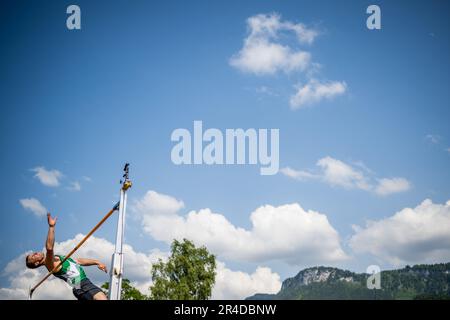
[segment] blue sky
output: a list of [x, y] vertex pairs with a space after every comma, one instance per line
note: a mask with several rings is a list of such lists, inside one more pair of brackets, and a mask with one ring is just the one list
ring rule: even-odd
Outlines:
[[[176, 214], [184, 217], [189, 211], [207, 208], [224, 217], [237, 228], [252, 229], [250, 214], [263, 205], [279, 206], [297, 203], [306, 211], [313, 210], [326, 216], [329, 224], [338, 234], [341, 248], [350, 259], [322, 262], [362, 272], [372, 263], [389, 269], [411, 262], [448, 261], [450, 246], [435, 244], [440, 235], [422, 241], [438, 245], [417, 255], [413, 245], [396, 248], [388, 257], [370, 246], [377, 239], [369, 229], [353, 242], [368, 244], [361, 247], [350, 244], [355, 232], [352, 225], [364, 227], [367, 220], [379, 221], [381, 230], [392, 230], [393, 234], [378, 234], [382, 243], [400, 229], [409, 234], [407, 221], [397, 229], [387, 219], [405, 208], [415, 208], [419, 219], [418, 228], [410, 231], [411, 238], [423, 239], [419, 230], [433, 234], [438, 220], [428, 220], [416, 207], [428, 198], [434, 206], [422, 212], [436, 211], [444, 226], [448, 226], [449, 210], [445, 205], [450, 198], [450, 120], [449, 3], [440, 1], [378, 1], [382, 14], [382, 30], [366, 29], [368, 1], [157, 1], [77, 1], [82, 13], [81, 30], [66, 29], [66, 8], [73, 2], [57, 1], [22, 2], [7, 1], [0, 4], [0, 39], [2, 43], [2, 57], [0, 61], [0, 131], [2, 181], [1, 189], [0, 270], [27, 250], [41, 250], [46, 232], [45, 220], [22, 206], [20, 200], [34, 198], [58, 217], [57, 241], [72, 239], [77, 233], [86, 233], [117, 200], [122, 166], [129, 161], [134, 185], [129, 194], [130, 205], [142, 201], [149, 190], [185, 203]], [[294, 179], [295, 174], [259, 175], [259, 166], [200, 166], [174, 165], [170, 159], [172, 130], [179, 128], [193, 129], [193, 120], [202, 120], [205, 128], [278, 128], [280, 132], [280, 168], [290, 167], [295, 173], [310, 172], [314, 177]], [[247, 18], [272, 19], [286, 27], [279, 29], [275, 38], [263, 38], [293, 51], [310, 53], [311, 63], [303, 69], [284, 70], [281, 63], [274, 72], [251, 72], [230, 62], [245, 50], [244, 43], [252, 31]], [[271, 256], [250, 261], [237, 254], [228, 255], [218, 250], [217, 255], [229, 268], [250, 273], [258, 266], [267, 266], [283, 280], [312, 263], [307, 254], [293, 263]], [[143, 214], [130, 210], [125, 241], [138, 252], [168, 251], [169, 245], [145, 229]], [[293, 110], [290, 100], [296, 92], [315, 81], [326, 86], [337, 82], [346, 89]], [[60, 171], [59, 186], [46, 186], [35, 176], [37, 167]], [[299, 42], [290, 26], [299, 24], [316, 33], [311, 43]], [[402, 179], [403, 185], [380, 196], [376, 188], [382, 179]], [[110, 220], [95, 236], [114, 242], [115, 220]], [[331, 161], [349, 172], [336, 176]], [[9, 277], [5, 273], [0, 278], [0, 286], [10, 286]], [[80, 190], [69, 190], [74, 181], [80, 183]]]

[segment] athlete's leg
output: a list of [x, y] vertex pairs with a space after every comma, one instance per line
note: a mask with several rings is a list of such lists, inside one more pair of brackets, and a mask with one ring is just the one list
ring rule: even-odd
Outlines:
[[97, 293], [93, 296], [94, 301], [95, 300], [107, 300], [107, 299], [106, 295], [102, 292], [99, 292]]

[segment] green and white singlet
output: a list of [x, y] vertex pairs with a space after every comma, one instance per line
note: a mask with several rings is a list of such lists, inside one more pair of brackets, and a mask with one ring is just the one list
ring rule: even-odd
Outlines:
[[[70, 258], [63, 262], [61, 269], [57, 272], [53, 275], [65, 281], [70, 285], [74, 287], [75, 286], [79, 286], [81, 281], [87, 278], [83, 268], [76, 262], [71, 258]], [[65, 256], [58, 255], [60, 262], [64, 260]]]

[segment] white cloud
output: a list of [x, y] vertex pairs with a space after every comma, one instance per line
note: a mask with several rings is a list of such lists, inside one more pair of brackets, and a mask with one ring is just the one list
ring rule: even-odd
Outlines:
[[[217, 261], [216, 280], [212, 295], [212, 299], [241, 299], [258, 292], [275, 293], [281, 288], [280, 276], [265, 267], [259, 267], [251, 274], [239, 271], [233, 271], [225, 267], [223, 262]], [[5, 287], [0, 287], [0, 299], [28, 299], [28, 289], [37, 283], [46, 274], [44, 268], [34, 269], [28, 269], [25, 265], [25, 256], [30, 252], [26, 252], [9, 262], [1, 273], [8, 278], [9, 285]], [[130, 245], [124, 245], [124, 277], [130, 280], [132, 285], [145, 294], [149, 295], [149, 287], [152, 285], [150, 267], [161, 258], [164, 262], [170, 253], [155, 250], [147, 254], [135, 251]], [[75, 299], [69, 286], [61, 280], [51, 276], [34, 292], [33, 299], [38, 300], [46, 300]], [[114, 250], [114, 244], [104, 239], [92, 237], [76, 252], [75, 257], [87, 257], [99, 259], [109, 267], [111, 256]], [[100, 286], [105, 282], [109, 282], [109, 276], [93, 266], [85, 268], [88, 276], [96, 285]], [[76, 237], [56, 244], [55, 249], [56, 253], [67, 254], [84, 236], [79, 233]]]
[[23, 199], [20, 199], [19, 201], [23, 208], [32, 212], [37, 216], [39, 217], [41, 216], [45, 216], [47, 212], [47, 209], [42, 205], [38, 199], [32, 198], [27, 198]]
[[[229, 64], [240, 71], [260, 75], [271, 75], [281, 72], [287, 73], [298, 72], [304, 72], [308, 79], [312, 77], [321, 69], [321, 64], [312, 61], [312, 56], [310, 52], [298, 49], [298, 45], [310, 45], [320, 33], [316, 30], [308, 27], [301, 23], [294, 23], [282, 20], [278, 13], [254, 15], [247, 19], [248, 35], [244, 40], [244, 44], [240, 51], [233, 55], [229, 60]], [[315, 79], [310, 79], [304, 86], [297, 88], [297, 92], [290, 97], [290, 105], [293, 110], [319, 102], [325, 99], [331, 99], [346, 92], [348, 85], [344, 82], [335, 81], [321, 82]], [[288, 35], [295, 35], [295, 40], [287, 44]]]
[[295, 170], [289, 167], [285, 167], [285, 168], [280, 169], [280, 173], [281, 173], [286, 176], [297, 180], [303, 180], [312, 178], [316, 178], [317, 176], [309, 172], [305, 171], [303, 171]]
[[72, 182], [68, 188], [68, 190], [73, 191], [81, 191], [81, 184], [77, 181], [73, 181], [75, 182]]
[[317, 103], [325, 99], [331, 99], [337, 96], [341, 95], [346, 92], [347, 86], [345, 82], [331, 81], [333, 82], [321, 82], [312, 78], [308, 83], [303, 86], [298, 87], [297, 91], [295, 95], [291, 96], [290, 101], [290, 105], [293, 110]]
[[370, 188], [366, 178], [363, 173], [359, 171], [347, 164], [337, 159], [326, 157], [318, 160], [317, 165], [322, 169], [323, 179], [328, 183], [333, 186], [340, 186], [346, 188], [356, 188], [364, 190], [369, 190]]
[[224, 263], [219, 261], [217, 264], [217, 268], [216, 281], [212, 293], [212, 299], [243, 299], [257, 293], [269, 293], [276, 294], [281, 288], [280, 276], [276, 273], [272, 272], [270, 268], [264, 267], [259, 267], [251, 274], [239, 271], [233, 271], [226, 268]]
[[278, 38], [278, 32], [283, 30], [287, 31], [291, 31], [295, 33], [300, 43], [304, 43], [311, 44], [319, 33], [315, 30], [311, 29], [300, 23], [296, 24], [288, 21], [281, 21], [281, 15], [274, 13], [270, 14], [259, 14], [251, 17], [247, 19], [247, 22], [250, 33], [249, 38]]
[[318, 160], [316, 164], [319, 168], [318, 172], [314, 173], [307, 171], [300, 171], [287, 167], [280, 169], [281, 173], [290, 178], [303, 181], [309, 179], [314, 179], [319, 180], [332, 186], [337, 186], [349, 189], [358, 189], [378, 194], [383, 196], [406, 191], [411, 188], [411, 184], [407, 179], [399, 177], [375, 179], [370, 176], [374, 173], [362, 163], [355, 164], [359, 167], [362, 167], [367, 174], [353, 166], [337, 159], [328, 156]]
[[415, 208], [404, 208], [390, 217], [376, 221], [368, 221], [365, 227], [354, 226], [355, 233], [351, 238], [349, 244], [354, 251], [360, 253], [369, 253], [383, 260], [395, 265], [421, 263], [429, 263], [446, 262], [450, 260], [450, 200], [443, 204], [434, 204], [431, 200], [427, 199]]
[[[181, 216], [174, 211], [175, 208], [181, 208], [181, 201], [174, 198], [151, 191], [142, 199], [135, 203], [134, 210], [140, 218], [144, 231], [151, 235], [155, 239], [169, 243], [174, 239], [188, 238], [198, 245], [206, 245], [211, 251], [221, 257], [243, 261], [257, 261], [282, 260], [292, 264], [302, 264], [331, 263], [343, 260], [347, 258], [341, 247], [338, 233], [330, 224], [325, 215], [311, 210], [306, 211], [296, 203], [276, 207], [268, 205], [260, 207], [250, 214], [250, 219], [253, 227], [249, 230], [232, 225], [222, 214], [214, 213], [208, 208], [197, 211], [191, 211], [185, 216]], [[167, 210], [161, 207], [156, 211], [148, 197], [150, 193], [155, 198], [165, 198], [168, 205]]]
[[150, 190], [138, 201], [135, 204], [135, 209], [138, 211], [144, 211], [150, 215], [157, 215], [159, 214], [164, 215], [168, 215], [175, 214], [184, 207], [184, 203], [168, 195], [161, 194]]
[[296, 70], [304, 71], [309, 64], [311, 57], [310, 53], [302, 51], [294, 52], [287, 46], [269, 42], [265, 40], [259, 40], [251, 43], [246, 43], [245, 47], [239, 52], [237, 56], [233, 56], [230, 61], [231, 65], [243, 71], [258, 74], [272, 74], [278, 71], [290, 72]]
[[367, 173], [370, 174], [374, 174], [374, 171], [369, 168], [361, 161], [352, 161], [351, 163], [356, 166], [362, 169]]
[[291, 72], [296, 70], [303, 71], [310, 65], [311, 56], [309, 52], [293, 49], [289, 46], [275, 42], [279, 37], [281, 32], [290, 32], [296, 35], [298, 42], [310, 44], [318, 34], [317, 30], [310, 29], [300, 23], [296, 24], [288, 21], [282, 21], [280, 15], [276, 14], [258, 14], [247, 19], [247, 23], [249, 31], [249, 35], [244, 41], [244, 46], [239, 52], [231, 57], [230, 61], [230, 65], [242, 71], [253, 73], [258, 75], [265, 74], [273, 74], [279, 71], [287, 72]]
[[60, 185], [60, 180], [63, 176], [63, 175], [60, 171], [56, 170], [47, 170], [43, 167], [37, 167], [33, 169], [30, 170], [36, 173], [34, 177], [38, 179], [43, 185], [51, 187], [56, 187]]
[[375, 189], [375, 192], [380, 195], [387, 195], [389, 194], [401, 192], [409, 190], [411, 187], [409, 181], [403, 178], [392, 178], [388, 179], [386, 178], [382, 178], [384, 179], [380, 179], [378, 184]]

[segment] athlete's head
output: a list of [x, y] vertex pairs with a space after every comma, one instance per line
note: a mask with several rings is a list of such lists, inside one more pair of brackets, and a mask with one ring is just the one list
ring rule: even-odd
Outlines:
[[44, 253], [40, 252], [34, 252], [32, 253], [27, 255], [26, 258], [26, 265], [28, 268], [33, 269], [38, 267], [44, 264], [45, 257]]

